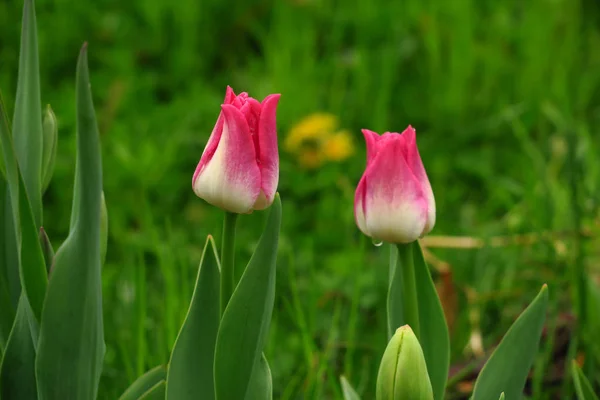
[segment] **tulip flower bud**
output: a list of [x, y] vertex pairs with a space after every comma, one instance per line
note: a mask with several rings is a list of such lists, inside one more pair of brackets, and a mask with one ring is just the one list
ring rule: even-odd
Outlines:
[[54, 113], [49, 104], [44, 112], [43, 127], [43, 142], [42, 165], [42, 193], [47, 189], [53, 174], [56, 156], [57, 146], [57, 121]]
[[367, 147], [367, 166], [355, 192], [355, 220], [360, 230], [375, 240], [393, 243], [410, 243], [430, 232], [435, 224], [435, 201], [431, 187], [417, 148], [415, 131], [410, 125], [402, 134], [385, 132], [382, 136], [369, 130], [363, 129]]
[[267, 96], [261, 103], [244, 92], [236, 96], [232, 88], [228, 87], [224, 102], [221, 107], [221, 112], [194, 174], [192, 183], [195, 194], [209, 203], [230, 212], [239, 213], [246, 213], [267, 208], [273, 202], [278, 183], [279, 171], [279, 163], [276, 126], [276, 109], [280, 95], [274, 94]]
[[412, 330], [407, 324], [396, 330], [385, 351], [381, 362], [377, 380], [376, 400], [433, 400], [433, 392], [427, 370], [425, 359], [420, 345]]

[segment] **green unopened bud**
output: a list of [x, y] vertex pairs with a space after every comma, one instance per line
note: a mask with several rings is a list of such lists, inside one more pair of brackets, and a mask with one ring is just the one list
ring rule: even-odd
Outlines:
[[58, 131], [57, 130], [57, 121], [54, 113], [49, 104], [44, 112], [43, 127], [43, 142], [42, 165], [42, 192], [45, 192], [49, 184], [53, 174], [56, 156]]
[[100, 237], [101, 265], [104, 265], [107, 250], [108, 230], [108, 219], [107, 210], [104, 193], [103, 191], [101, 195], [100, 230]]
[[408, 325], [404, 325], [396, 330], [384, 353], [378, 374], [376, 396], [377, 400], [433, 400], [433, 393], [422, 349], [414, 333]]

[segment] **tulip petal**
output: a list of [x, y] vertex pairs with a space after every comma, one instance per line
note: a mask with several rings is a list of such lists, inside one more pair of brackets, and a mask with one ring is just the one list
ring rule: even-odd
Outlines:
[[380, 148], [375, 157], [367, 168], [364, 175], [365, 183], [364, 196], [365, 223], [368, 234], [375, 239], [396, 243], [409, 243], [421, 236], [427, 221], [427, 200], [419, 183], [410, 169], [405, 159], [404, 139], [397, 135], [381, 143]]
[[357, 225], [362, 232], [368, 236], [370, 236], [370, 234], [367, 230], [365, 215], [365, 207], [366, 185], [366, 177], [364, 174], [358, 184], [355, 194], [354, 208], [355, 220]]
[[223, 104], [232, 104], [236, 97], [234, 90], [228, 85], [226, 89], [226, 93], [225, 98]]
[[279, 161], [277, 141], [276, 116], [276, 109], [280, 98], [280, 94], [273, 94], [266, 97], [261, 104], [262, 108], [258, 123], [258, 157], [261, 176], [261, 201], [255, 205], [255, 209], [259, 210], [268, 207], [273, 201], [277, 189], [279, 176]]
[[250, 212], [260, 192], [260, 171], [256, 161], [256, 155], [252, 139], [247, 122], [241, 111], [231, 104], [222, 104], [223, 127], [220, 139], [212, 157], [198, 172], [193, 184], [194, 192], [209, 203], [231, 212], [242, 213]]
[[362, 129], [362, 132], [365, 138], [367, 151], [367, 166], [371, 162], [377, 153], [378, 149], [378, 143], [382, 137], [375, 132], [367, 129]]
[[250, 133], [252, 137], [255, 144], [256, 154], [260, 154], [258, 150], [259, 145], [257, 137], [258, 131], [259, 120], [261, 112], [261, 105], [258, 101], [253, 98], [248, 98], [245, 103], [240, 109], [246, 120], [248, 124]]
[[206, 146], [203, 152], [200, 160], [193, 175], [192, 184], [196, 181], [197, 176], [204, 167], [212, 158], [219, 144], [223, 130], [224, 118], [221, 111]]
[[434, 196], [432, 189], [419, 153], [416, 141], [416, 133], [414, 128], [409, 125], [407, 129], [401, 135], [405, 137], [406, 147], [406, 157], [409, 168], [411, 169], [422, 189], [427, 202], [428, 209], [427, 214], [427, 222], [422, 233], [424, 235], [430, 232], [435, 224], [436, 216], [436, 208]]

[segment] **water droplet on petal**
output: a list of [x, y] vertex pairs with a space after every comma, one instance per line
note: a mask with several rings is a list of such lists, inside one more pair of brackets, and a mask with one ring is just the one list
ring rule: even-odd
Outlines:
[[373, 238], [372, 240], [372, 244], [377, 247], [380, 247], [383, 243], [383, 241]]

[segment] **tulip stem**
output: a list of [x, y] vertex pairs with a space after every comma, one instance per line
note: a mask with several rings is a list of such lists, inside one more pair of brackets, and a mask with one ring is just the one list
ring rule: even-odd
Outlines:
[[234, 267], [235, 241], [235, 233], [237, 218], [238, 214], [230, 212], [225, 212], [221, 253], [220, 289], [220, 298], [221, 314], [222, 316], [235, 288]]
[[402, 276], [402, 304], [403, 312], [406, 323], [410, 326], [418, 339], [420, 336], [420, 328], [416, 282], [413, 254], [413, 243], [407, 244], [398, 244], [398, 259], [399, 265], [396, 267], [400, 269]]

